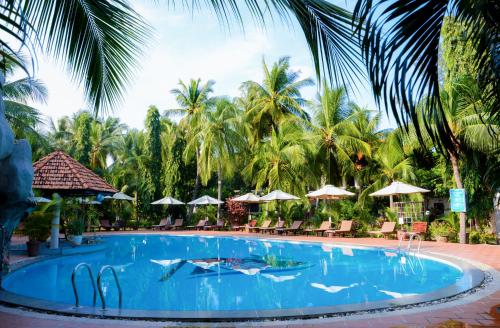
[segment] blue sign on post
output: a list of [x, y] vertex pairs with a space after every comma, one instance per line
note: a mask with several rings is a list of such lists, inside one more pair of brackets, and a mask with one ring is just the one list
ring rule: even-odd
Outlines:
[[450, 197], [451, 211], [456, 212], [466, 212], [466, 197], [465, 190], [463, 189], [450, 189]]

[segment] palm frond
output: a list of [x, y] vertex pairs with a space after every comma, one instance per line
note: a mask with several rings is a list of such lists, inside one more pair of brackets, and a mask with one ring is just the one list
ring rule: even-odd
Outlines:
[[[141, 52], [140, 48], [149, 35], [149, 28], [141, 16], [137, 13], [123, 0], [103, 1], [105, 0], [33, 1], [6, 1], [12, 4], [8, 12], [14, 16], [20, 23], [14, 25], [18, 39], [23, 45], [32, 42], [36, 45], [40, 45], [62, 62], [67, 65], [72, 76], [75, 80], [82, 83], [88, 103], [93, 107], [96, 114], [116, 104], [121, 98], [124, 86], [132, 78], [132, 69], [137, 63]], [[9, 22], [3, 15], [0, 19], [0, 28], [5, 27]]]

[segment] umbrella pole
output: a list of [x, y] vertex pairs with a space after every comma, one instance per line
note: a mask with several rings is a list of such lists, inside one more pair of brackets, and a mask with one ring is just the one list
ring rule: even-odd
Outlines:
[[393, 202], [394, 204], [393, 199], [393, 195], [390, 195], [390, 207], [392, 210], [393, 206]]

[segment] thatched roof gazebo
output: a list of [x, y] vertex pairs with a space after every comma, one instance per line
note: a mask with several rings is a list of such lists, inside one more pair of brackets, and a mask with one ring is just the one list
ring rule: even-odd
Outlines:
[[[34, 163], [34, 168], [33, 189], [39, 190], [45, 195], [57, 194], [68, 197], [96, 195], [99, 194], [113, 194], [118, 191], [96, 174], [62, 151], [55, 151]], [[52, 223], [51, 234], [51, 249], [58, 248], [60, 215], [60, 202], [58, 202]]]

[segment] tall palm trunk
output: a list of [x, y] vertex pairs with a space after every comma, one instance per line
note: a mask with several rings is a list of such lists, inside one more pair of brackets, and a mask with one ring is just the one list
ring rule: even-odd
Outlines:
[[[199, 163], [200, 151], [199, 146], [196, 150], [196, 172], [195, 183], [193, 191], [193, 195], [192, 200], [194, 200], [197, 198], [200, 187], [200, 176]], [[193, 206], [189, 206], [188, 211], [188, 218], [190, 219], [192, 215], [193, 210]]]
[[[221, 201], [222, 183], [222, 173], [221, 164], [219, 161], [218, 165], [218, 169], [217, 173], [218, 179], [218, 200]], [[217, 213], [217, 219], [220, 219], [220, 214], [221, 204], [218, 204]]]
[[[456, 186], [459, 189], [463, 189], [463, 185], [461, 179], [458, 162], [458, 158], [456, 154], [449, 151], [449, 154], [453, 172], [453, 174]], [[459, 240], [461, 244], [465, 244], [466, 242], [466, 226], [467, 216], [465, 212], [460, 212], [459, 215], [460, 230], [459, 235]]]

